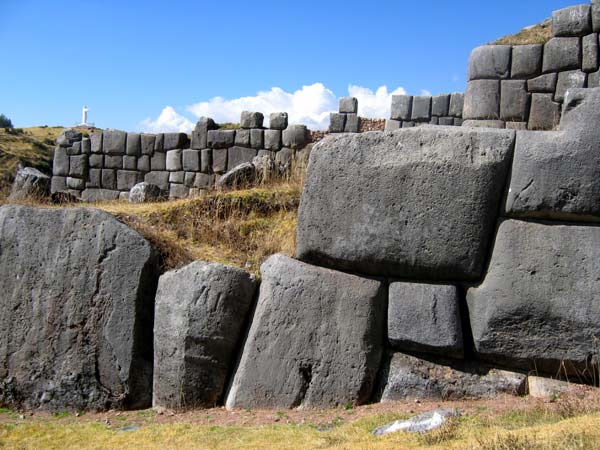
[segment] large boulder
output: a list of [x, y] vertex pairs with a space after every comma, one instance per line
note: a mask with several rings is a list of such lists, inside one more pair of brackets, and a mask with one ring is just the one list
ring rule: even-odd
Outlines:
[[156, 308], [154, 330], [154, 378], [153, 405], [173, 408], [214, 407], [221, 398], [229, 372], [235, 363], [242, 333], [253, 301], [257, 283], [255, 277], [242, 270], [223, 265], [197, 261], [183, 268], [165, 273], [160, 277], [156, 298]]
[[234, 187], [241, 187], [250, 183], [255, 180], [257, 175], [255, 166], [250, 162], [246, 162], [236, 166], [218, 178], [216, 186], [221, 188]]
[[261, 266], [262, 279], [257, 306], [238, 367], [225, 403], [228, 408], [260, 407], [333, 406], [350, 402], [361, 404], [370, 400], [381, 357], [384, 334], [385, 300], [386, 295], [383, 283], [302, 263], [279, 254], [271, 257]]
[[46, 209], [17, 206], [5, 206], [0, 209], [0, 340], [0, 403], [14, 408], [77, 409], [139, 408], [150, 406], [152, 381], [152, 328], [154, 295], [158, 276], [156, 252], [143, 237], [105, 212], [84, 208]]
[[600, 227], [533, 223], [506, 219], [499, 226], [488, 271], [483, 282], [479, 286], [468, 289], [467, 300], [475, 349], [480, 358], [515, 367], [554, 374], [558, 370], [589, 377], [592, 366], [598, 358], [598, 338], [600, 334], [600, 314], [598, 264], [600, 257]]
[[47, 175], [34, 168], [28, 167], [19, 167], [16, 174], [8, 200], [12, 202], [30, 197], [45, 197], [49, 195], [50, 191], [51, 178]]
[[307, 177], [300, 205], [297, 238], [297, 255], [302, 260], [341, 269], [380, 276], [426, 280], [473, 280], [481, 277], [511, 159], [515, 132], [506, 130], [438, 126], [404, 129], [391, 133], [371, 132], [354, 135], [333, 135], [315, 145], [311, 153]]
[[502, 394], [521, 395], [527, 393], [527, 376], [520, 373], [497, 369], [479, 362], [444, 359], [421, 358], [397, 352], [388, 355], [382, 369], [381, 383], [379, 395], [381, 401], [396, 401], [410, 399], [463, 400], [469, 398], [492, 398]]
[[160, 200], [164, 197], [164, 193], [159, 186], [149, 183], [145, 182], [141, 182], [133, 186], [130, 191], [128, 197], [128, 201], [132, 203], [141, 203], [152, 202]]
[[592, 89], [576, 89], [569, 91], [565, 103], [559, 131], [551, 132], [519, 132], [517, 136], [510, 186], [505, 208], [507, 215], [518, 217], [572, 220], [592, 220], [597, 221], [600, 216], [600, 130], [597, 125], [600, 120], [600, 88]]

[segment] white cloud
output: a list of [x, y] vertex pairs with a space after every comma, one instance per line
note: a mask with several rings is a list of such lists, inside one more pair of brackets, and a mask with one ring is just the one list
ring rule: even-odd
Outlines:
[[[261, 111], [265, 116], [265, 125], [268, 125], [268, 119], [270, 112], [288, 111], [290, 123], [298, 123], [307, 125], [311, 130], [326, 129], [329, 124], [329, 114], [338, 110], [338, 99], [334, 93], [321, 83], [314, 83], [292, 92], [287, 92], [278, 87], [274, 87], [267, 91], [258, 92], [255, 96], [250, 96], [233, 99], [226, 99], [222, 97], [215, 97], [210, 100], [193, 104], [185, 108], [187, 113], [191, 113], [196, 118], [203, 116], [212, 117], [217, 123], [230, 122], [238, 122], [242, 111]], [[391, 96], [395, 94], [406, 94], [405, 90], [399, 87], [390, 92], [386, 86], [380, 86], [374, 91], [365, 87], [349, 85], [347, 95], [357, 97], [359, 105], [359, 116], [373, 118], [388, 118], [390, 113]], [[179, 131], [190, 132], [193, 128], [195, 122], [177, 112], [172, 107], [166, 106], [155, 121], [148, 117], [139, 124], [142, 131], [152, 132]]]
[[428, 90], [424, 89], [421, 89], [420, 95], [423, 96], [432, 96], [432, 93]]

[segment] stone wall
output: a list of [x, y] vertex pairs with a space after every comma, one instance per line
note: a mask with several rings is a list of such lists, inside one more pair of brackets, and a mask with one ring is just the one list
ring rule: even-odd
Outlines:
[[267, 155], [281, 166], [289, 166], [297, 151], [303, 149], [310, 140], [308, 129], [302, 125], [288, 125], [288, 113], [272, 113], [269, 129], [263, 127], [263, 114], [256, 112], [242, 112], [239, 129], [220, 129], [211, 118], [200, 118], [190, 138], [185, 133], [143, 134], [113, 130], [97, 131], [86, 137], [74, 130], [68, 130], [58, 139], [55, 151], [51, 187], [52, 193], [67, 191], [85, 201], [114, 200], [127, 197], [130, 189], [138, 183], [144, 182], [158, 186], [169, 198], [183, 198], [214, 187], [219, 176], [241, 164], [251, 162], [255, 156]]
[[468, 67], [468, 86], [465, 94], [464, 117], [466, 126], [477, 126], [537, 130], [552, 130], [558, 125], [566, 91], [571, 88], [599, 87], [599, 57], [600, 5], [596, 2], [592, 5], [579, 5], [555, 11], [552, 18], [552, 38], [545, 44], [511, 46], [507, 45], [489, 45], [476, 48], [471, 54]]
[[424, 124], [452, 126], [458, 126], [462, 125], [463, 104], [464, 98], [462, 93], [455, 93], [435, 96], [425, 96], [393, 95], [392, 98], [390, 119], [386, 121], [385, 128], [386, 131], [391, 131], [402, 128], [408, 128]]

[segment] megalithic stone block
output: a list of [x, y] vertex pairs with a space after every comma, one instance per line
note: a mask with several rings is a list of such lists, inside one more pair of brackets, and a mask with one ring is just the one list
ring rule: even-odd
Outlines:
[[471, 53], [468, 65], [468, 80], [495, 79], [505, 79], [510, 77], [511, 46], [507, 45], [486, 45], [475, 48]]

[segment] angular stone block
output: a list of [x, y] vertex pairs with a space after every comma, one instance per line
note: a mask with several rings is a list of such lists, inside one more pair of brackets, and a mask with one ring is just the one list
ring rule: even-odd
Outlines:
[[580, 39], [575, 37], [571, 38], [563, 37], [550, 39], [544, 46], [543, 59], [543, 72], [556, 72], [571, 69], [575, 69], [579, 68], [581, 51]]
[[[361, 404], [370, 401], [382, 353], [385, 306], [385, 289], [381, 282], [305, 264], [280, 254], [270, 257], [261, 267], [262, 278], [257, 306], [238, 367], [233, 378], [226, 402], [226, 408], [262, 408], [325, 407], [350, 403]], [[290, 334], [290, 323], [296, 331]]]
[[217, 126], [213, 120], [213, 119], [205, 117], [200, 117], [192, 133], [191, 144], [191, 148], [200, 150], [205, 149], [208, 147], [207, 139], [208, 131], [211, 130], [217, 129]]
[[203, 149], [205, 150], [201, 150], [201, 172], [206, 173], [210, 173], [212, 170], [212, 150], [208, 149]]
[[198, 172], [200, 170], [201, 162], [200, 164], [201, 154], [199, 150], [187, 149], [182, 151], [182, 162], [183, 170], [186, 171]]
[[240, 123], [240, 127], [246, 129], [258, 128], [262, 128], [263, 126], [264, 117], [262, 113], [256, 112], [242, 111], [241, 116]]
[[116, 171], [111, 169], [102, 169], [101, 181], [102, 187], [102, 188], [112, 190], [116, 190]]
[[539, 44], [534, 44], [530, 45], [516, 45], [512, 47], [511, 78], [522, 78], [526, 79], [534, 77], [540, 74], [542, 69], [542, 63], [543, 45]]
[[149, 172], [151, 169], [150, 160], [150, 156], [148, 155], [143, 155], [138, 158], [137, 163], [137, 170], [141, 172]]
[[128, 191], [140, 181], [141, 175], [137, 171], [123, 170], [117, 170], [117, 190], [122, 191]]
[[230, 147], [234, 145], [235, 137], [236, 130], [222, 130], [209, 130], [207, 136], [207, 141], [208, 147], [215, 149], [221, 149]]
[[222, 173], [227, 171], [227, 167], [228, 149], [212, 149], [212, 171], [218, 173]]
[[177, 171], [175, 172], [168, 172], [170, 173], [169, 178], [169, 182], [171, 183], [184, 184], [185, 175], [185, 171]]
[[506, 129], [521, 130], [527, 130], [527, 126], [528, 126], [527, 122], [506, 122], [505, 127]]
[[360, 119], [357, 114], [349, 113], [346, 115], [346, 119], [344, 128], [344, 132], [355, 133], [359, 132], [360, 124]]
[[129, 193], [127, 200], [132, 203], [139, 203], [154, 202], [160, 200], [162, 197], [162, 192], [159, 186], [151, 184], [145, 182], [141, 182], [132, 187]]
[[69, 176], [73, 177], [82, 178], [86, 178], [88, 171], [88, 155], [81, 155], [77, 156], [69, 156]]
[[464, 93], [452, 93], [450, 98], [449, 115], [455, 117], [461, 118], [463, 115], [464, 97]]
[[408, 95], [392, 95], [391, 112], [390, 118], [396, 120], [406, 121], [411, 120], [412, 110], [413, 97]]
[[155, 151], [151, 158], [150, 162], [151, 170], [154, 171], [161, 171], [166, 170], [166, 155], [164, 152], [160, 151]]
[[277, 151], [282, 147], [281, 139], [282, 134], [281, 130], [276, 130], [270, 129], [264, 131], [264, 148], [268, 150]]
[[123, 156], [123, 169], [128, 170], [137, 170], [137, 158], [134, 156], [129, 156], [125, 155], [127, 156]]
[[190, 188], [194, 186], [193, 185], [195, 181], [196, 176], [196, 172], [185, 172], [184, 181], [184, 185]]
[[166, 152], [166, 170], [171, 171], [182, 171], [182, 151], [178, 149], [176, 150], [171, 150]]
[[85, 189], [86, 182], [85, 180], [81, 178], [67, 177], [66, 181], [67, 183], [67, 187], [70, 189], [77, 190], [81, 190]]
[[81, 142], [81, 152], [84, 154], [91, 154], [91, 142], [89, 138], [83, 138]]
[[510, 71], [511, 53], [512, 47], [508, 45], [486, 45], [475, 48], [471, 53], [468, 65], [468, 80], [497, 79], [505, 79], [510, 77]]
[[88, 159], [89, 165], [92, 168], [103, 168], [104, 162], [104, 155], [100, 154], [90, 154]]
[[529, 92], [553, 93], [556, 88], [557, 77], [558, 77], [557, 73], [550, 73], [548, 74], [542, 75], [535, 78], [527, 81], [527, 88]]
[[503, 80], [501, 83], [500, 119], [506, 121], [527, 121], [529, 113], [530, 94], [528, 94], [526, 86], [526, 81], [522, 80]]
[[103, 135], [102, 131], [95, 131], [90, 134], [91, 148], [91, 152], [94, 153], [102, 153], [103, 151], [102, 147], [103, 139]]
[[592, 0], [591, 13], [592, 23], [592, 27], [594, 32], [600, 32], [600, 0]]
[[431, 115], [441, 117], [444, 116], [448, 116], [449, 114], [450, 99], [450, 95], [440, 95], [432, 97]]
[[590, 73], [588, 74], [587, 79], [587, 87], [590, 88], [595, 88], [600, 87], [600, 71], [595, 71], [597, 72]]
[[402, 125], [401, 121], [391, 119], [387, 119], [385, 123], [385, 127], [384, 131], [388, 132], [389, 131], [394, 131], [400, 129]]
[[140, 134], [136, 133], [128, 133], [126, 141], [126, 155], [133, 156], [137, 156], [141, 154], [141, 138]]
[[76, 129], [72, 128], [67, 128], [60, 134], [56, 141], [56, 144], [61, 147], [69, 147], [82, 140], [82, 133]]
[[598, 275], [598, 262], [600, 258], [600, 227], [586, 227], [571, 225], [550, 225], [512, 220], [500, 222], [488, 271], [482, 284], [467, 291], [467, 302], [477, 357], [499, 364], [547, 373], [576, 373], [585, 376], [598, 361], [597, 348], [594, 343], [600, 333], [600, 303], [596, 300], [600, 282]]
[[75, 410], [149, 407], [151, 398], [152, 366], [151, 334], [153, 302], [157, 276], [157, 254], [145, 239], [109, 214], [100, 210], [81, 208], [46, 209], [17, 206], [0, 207], [0, 288], [3, 294], [0, 303], [0, 358], [3, 362], [0, 374], [0, 403], [16, 408], [55, 410]]
[[429, 124], [434, 125], [439, 125], [439, 117], [435, 116], [431, 118]]
[[531, 105], [528, 126], [528, 130], [552, 130], [558, 125], [560, 118], [560, 104], [553, 101], [553, 94], [532, 94]]
[[384, 362], [380, 401], [385, 402], [412, 399], [459, 400], [486, 398], [496, 398], [502, 394], [517, 395], [523, 395], [527, 393], [527, 375], [520, 373], [496, 369], [489, 365], [473, 361], [461, 361], [439, 358], [428, 358], [424, 359], [400, 353], [390, 353]]
[[114, 169], [122, 169], [123, 167], [123, 156], [113, 155], [104, 155], [104, 166], [105, 168]]
[[264, 144], [264, 130], [260, 129], [251, 129], [250, 132], [250, 145], [252, 148], [257, 150], [263, 148]]
[[176, 408], [214, 407], [222, 398], [228, 376], [238, 351], [238, 344], [243, 332], [246, 319], [250, 311], [257, 284], [255, 277], [239, 269], [219, 264], [197, 261], [180, 269], [165, 273], [160, 278], [157, 291], [154, 331], [154, 369], [153, 406]]
[[58, 176], [69, 176], [69, 157], [65, 148], [58, 146], [54, 149], [53, 166], [53, 175]]
[[144, 155], [152, 156], [154, 152], [155, 141], [156, 137], [155, 135], [146, 134], [142, 134], [141, 137], [141, 154]]
[[250, 162], [246, 162], [237, 165], [221, 176], [217, 180], [215, 185], [219, 188], [238, 188], [252, 183], [256, 178], [256, 167]]
[[194, 188], [203, 189], [212, 189], [215, 184], [215, 178], [214, 174], [198, 173], [197, 172], [194, 183]]
[[127, 133], [123, 131], [110, 129], [103, 131], [103, 153], [110, 155], [125, 155]]
[[431, 96], [414, 96], [413, 99], [411, 118], [411, 120], [416, 121], [429, 121], [431, 114]]
[[285, 112], [276, 112], [270, 114], [269, 124], [269, 128], [279, 130], [284, 130], [288, 125], [288, 114]]
[[411, 121], [405, 121], [403, 122], [402, 123], [402, 128], [411, 128], [415, 127], [415, 123]]
[[86, 183], [86, 188], [100, 188], [101, 186], [101, 169], [89, 169], [88, 179]]
[[169, 198], [174, 199], [176, 199], [187, 198], [189, 194], [189, 188], [182, 184], [176, 184], [172, 183], [170, 184], [169, 193]]
[[552, 30], [553, 36], [561, 37], [576, 36], [582, 36], [591, 32], [592, 25], [591, 20], [591, 10], [590, 5], [577, 5], [553, 11], [552, 20]]
[[81, 200], [85, 202], [93, 203], [110, 201], [114, 201], [119, 199], [120, 193], [119, 191], [107, 189], [100, 189], [88, 188], [83, 191], [81, 195]]
[[346, 114], [342, 113], [330, 113], [330, 117], [329, 132], [332, 133], [340, 133], [344, 132], [345, 123], [346, 119]]
[[468, 83], [464, 101], [463, 119], [474, 119], [495, 120], [499, 119], [500, 99], [500, 82], [496, 80], [476, 80]]
[[144, 180], [146, 183], [158, 186], [163, 192], [167, 192], [169, 189], [169, 180], [170, 172], [164, 171], [152, 171], [144, 175]]
[[438, 124], [442, 126], [454, 126], [454, 121], [455, 119], [451, 117], [440, 117], [438, 120]]
[[81, 150], [81, 142], [75, 142], [69, 147], [65, 147], [68, 155], [71, 156], [79, 155], [82, 153]]
[[53, 176], [51, 179], [51, 185], [50, 190], [52, 194], [68, 190], [67, 189], [66, 180], [66, 177], [58, 176]]
[[582, 70], [586, 72], [593, 72], [598, 70], [598, 34], [594, 33], [584, 37], [582, 40]]
[[421, 127], [390, 133], [369, 133], [334, 135], [314, 146], [299, 211], [297, 239], [297, 254], [300, 259], [340, 269], [375, 275], [424, 280], [457, 280], [478, 279], [482, 273], [511, 159], [515, 135], [515, 131], [448, 127]]
[[235, 138], [234, 142], [236, 146], [250, 147], [250, 130], [248, 129], [238, 129], [240, 130], [236, 130]]
[[166, 151], [176, 149], [180, 149], [189, 148], [189, 141], [188, 136], [184, 133], [165, 133], [163, 143], [163, 150]]
[[227, 164], [227, 170], [229, 171], [241, 164], [251, 162], [254, 157], [256, 156], [257, 152], [255, 149], [251, 148], [239, 147], [235, 146], [228, 149]]
[[457, 126], [462, 126], [463, 122], [464, 122], [462, 118], [454, 118], [454, 124], [452, 125]]
[[557, 86], [555, 93], [554, 100], [558, 102], [563, 102], [567, 91], [574, 88], [584, 88], [586, 85], [586, 81], [587, 77], [586, 73], [579, 70], [574, 70], [572, 71], [562, 72], [558, 74]]
[[162, 152], [164, 151], [164, 145], [163, 147], [164, 139], [164, 134], [160, 133], [155, 136], [155, 138], [154, 151], [157, 152], [157, 151]]
[[403, 351], [431, 353], [456, 358], [462, 358], [464, 354], [462, 328], [459, 303], [459, 295], [456, 286], [401, 282], [391, 282], [389, 286], [387, 325], [389, 343], [392, 348]]
[[47, 175], [32, 167], [18, 167], [15, 176], [8, 199], [9, 202], [26, 199], [31, 197], [36, 198], [41, 198], [48, 197], [50, 193], [51, 178]]
[[505, 122], [500, 120], [464, 120], [462, 124], [463, 127], [480, 128], [486, 128], [505, 129]]
[[284, 147], [288, 147], [294, 149], [300, 149], [304, 147], [308, 144], [309, 140], [309, 135], [307, 127], [304, 125], [289, 125], [288, 128], [283, 131], [282, 136], [282, 143]]
[[354, 97], [344, 97], [339, 99], [339, 113], [351, 113], [356, 114], [358, 111], [358, 100]]

